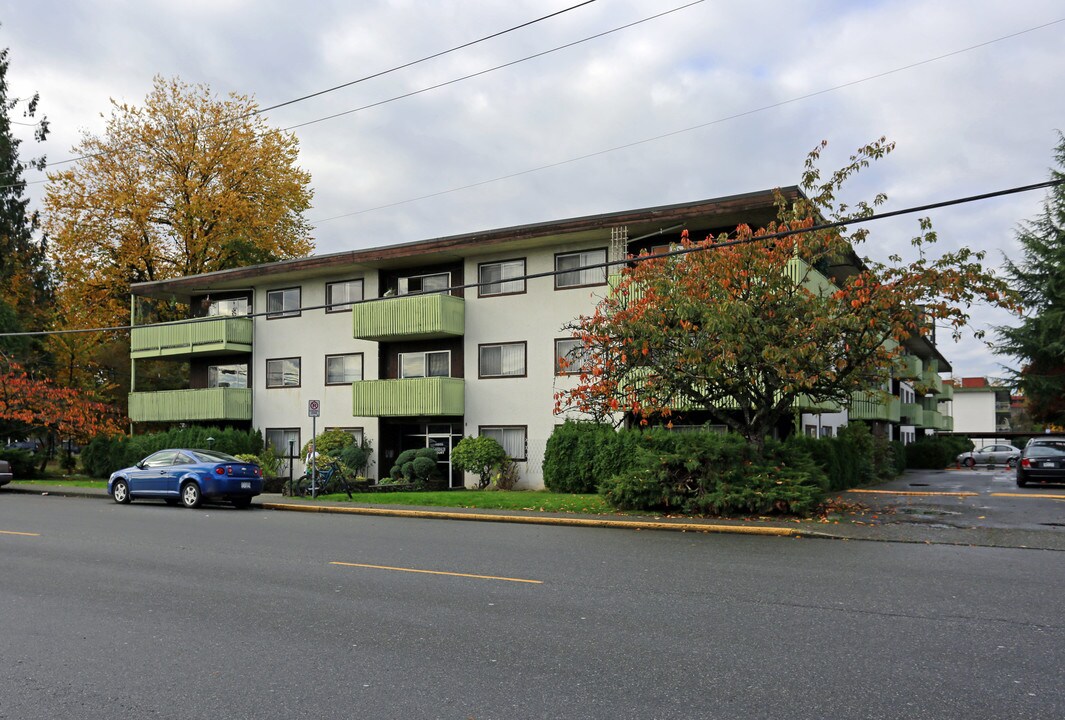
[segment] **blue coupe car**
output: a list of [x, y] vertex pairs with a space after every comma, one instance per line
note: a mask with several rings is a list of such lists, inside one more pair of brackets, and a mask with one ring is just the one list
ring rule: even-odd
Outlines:
[[165, 449], [152, 454], [134, 466], [113, 472], [108, 481], [108, 492], [117, 503], [125, 504], [136, 498], [161, 498], [169, 504], [181, 503], [188, 508], [198, 507], [204, 499], [218, 499], [230, 501], [237, 508], [248, 508], [253, 497], [261, 493], [263, 485], [261, 468], [257, 465], [217, 451], [197, 449]]

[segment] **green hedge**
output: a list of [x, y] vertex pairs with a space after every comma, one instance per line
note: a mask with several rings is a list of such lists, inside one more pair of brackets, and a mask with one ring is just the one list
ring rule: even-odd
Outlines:
[[906, 467], [917, 469], [941, 469], [955, 465], [957, 456], [974, 449], [974, 445], [970, 439], [964, 437], [950, 436], [923, 437], [906, 446]]
[[[83, 448], [80, 459], [86, 474], [91, 477], [106, 478], [116, 470], [133, 465], [152, 453], [165, 448], [208, 448], [233, 455], [244, 454], [258, 455], [263, 449], [262, 434], [257, 430], [248, 431], [226, 428], [189, 427], [169, 430], [165, 432], [131, 436], [97, 436]], [[214, 439], [212, 443], [206, 442], [209, 437]]]

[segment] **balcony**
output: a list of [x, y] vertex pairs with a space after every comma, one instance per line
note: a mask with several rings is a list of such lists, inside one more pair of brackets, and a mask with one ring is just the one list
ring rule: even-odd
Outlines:
[[197, 355], [205, 356], [252, 352], [253, 332], [253, 321], [248, 317], [220, 317], [201, 320], [157, 324], [133, 327], [131, 331], [131, 345], [130, 358], [135, 359], [169, 357], [173, 358]]
[[813, 294], [820, 296], [827, 296], [836, 292], [839, 288], [828, 278], [804, 260], [798, 257], [794, 257], [789, 260], [786, 271], [788, 275], [794, 282], [799, 283]]
[[945, 382], [943, 385], [943, 390], [939, 398], [940, 401], [952, 400], [954, 395], [954, 387], [953, 383], [949, 382]]
[[922, 407], [919, 403], [901, 403], [900, 410], [900, 421], [907, 424], [913, 425], [917, 427], [925, 427], [924, 411]]
[[995, 412], [998, 414], [1007, 414], [1011, 412], [1011, 403], [1008, 401], [995, 401]]
[[250, 388], [208, 388], [199, 389], [153, 392], [134, 392], [129, 395], [129, 417], [134, 422], [228, 421], [250, 421], [252, 417], [252, 397]]
[[926, 391], [935, 395], [942, 395], [944, 386], [943, 380], [935, 369], [926, 369], [922, 374], [920, 382], [921, 387]]
[[899, 422], [901, 418], [901, 400], [897, 397], [873, 392], [863, 391], [854, 393], [848, 412], [849, 419], [857, 420]]
[[353, 415], [359, 417], [463, 416], [464, 412], [464, 382], [462, 378], [433, 377], [429, 378], [418, 378], [362, 381], [353, 383]]
[[931, 410], [924, 410], [923, 427], [939, 430], [943, 430], [945, 426], [944, 417], [942, 414], [937, 411]]
[[915, 380], [920, 378], [922, 374], [922, 362], [917, 356], [905, 354], [898, 357], [892, 374], [896, 379], [911, 380]]
[[416, 340], [437, 339], [462, 336], [464, 332], [464, 299], [440, 293], [434, 294], [401, 296], [352, 305], [353, 338], [377, 341]]

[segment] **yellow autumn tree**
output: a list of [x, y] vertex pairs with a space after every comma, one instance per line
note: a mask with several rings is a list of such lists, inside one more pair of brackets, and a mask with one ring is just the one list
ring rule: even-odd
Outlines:
[[[142, 107], [114, 101], [103, 135], [85, 134], [72, 151], [79, 158], [68, 168], [49, 173], [45, 197], [43, 225], [50, 239], [51, 256], [58, 276], [57, 307], [62, 328], [108, 327], [128, 324], [130, 283], [165, 279], [303, 256], [313, 249], [310, 227], [303, 215], [311, 203], [310, 174], [297, 166], [299, 146], [296, 136], [268, 126], [253, 99], [235, 93], [221, 99], [206, 86], [157, 77]], [[79, 348], [85, 357], [92, 354], [84, 342]]]

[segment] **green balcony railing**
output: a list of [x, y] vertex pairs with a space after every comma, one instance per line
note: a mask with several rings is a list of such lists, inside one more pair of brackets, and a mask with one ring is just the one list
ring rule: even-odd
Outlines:
[[353, 383], [353, 415], [358, 417], [460, 416], [464, 414], [464, 382], [463, 378], [432, 377], [401, 379], [357, 381]]
[[943, 415], [937, 411], [929, 410], [924, 410], [923, 415], [923, 427], [941, 430], [944, 428], [945, 424], [943, 420]]
[[921, 378], [923, 372], [921, 359], [914, 355], [902, 355], [897, 358], [893, 374], [895, 378], [907, 380], [915, 380]]
[[920, 383], [922, 387], [928, 392], [938, 395], [942, 394], [944, 385], [943, 380], [935, 369], [927, 369], [923, 372]]
[[831, 295], [839, 289], [832, 281], [801, 258], [794, 257], [789, 260], [786, 271], [789, 277], [796, 283], [800, 283], [813, 294], [821, 296]]
[[462, 336], [464, 332], [464, 299], [440, 293], [423, 295], [401, 296], [352, 305], [354, 338], [381, 341], [433, 339]]
[[952, 416], [943, 415], [943, 427], [939, 428], [945, 432], [953, 432], [954, 428], [954, 422]]
[[944, 382], [943, 385], [942, 392], [940, 395], [939, 400], [943, 401], [946, 400], [952, 400], [954, 396], [954, 387], [953, 383], [949, 382]]
[[900, 410], [901, 422], [919, 427], [924, 427], [924, 411], [922, 407], [919, 403], [901, 403]]
[[869, 391], [854, 392], [848, 412], [849, 419], [873, 421], [880, 421], [899, 422], [901, 417], [901, 400], [897, 397]]
[[206, 320], [177, 323], [165, 323], [132, 327], [130, 358], [135, 359], [198, 355], [214, 355], [252, 352], [253, 342], [253, 324], [249, 317], [222, 317]]
[[227, 421], [250, 421], [252, 417], [252, 401], [251, 388], [208, 388], [154, 392], [134, 392], [129, 395], [129, 417], [135, 422]]

